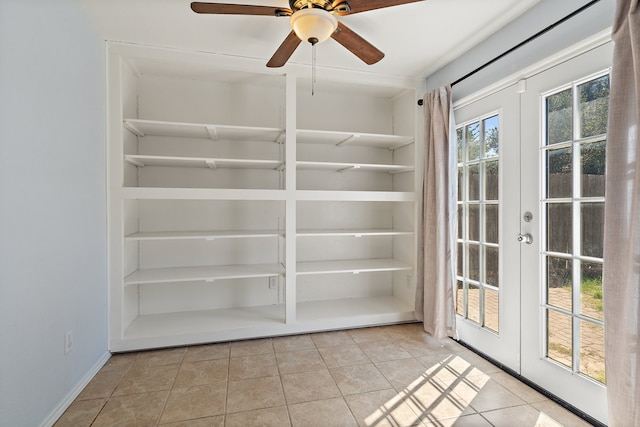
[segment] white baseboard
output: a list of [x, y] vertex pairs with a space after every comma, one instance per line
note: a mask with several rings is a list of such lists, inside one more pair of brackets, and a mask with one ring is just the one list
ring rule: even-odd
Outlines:
[[40, 427], [51, 427], [62, 415], [87, 385], [106, 363], [111, 358], [111, 353], [106, 352], [94, 365], [67, 395], [49, 415], [41, 422]]

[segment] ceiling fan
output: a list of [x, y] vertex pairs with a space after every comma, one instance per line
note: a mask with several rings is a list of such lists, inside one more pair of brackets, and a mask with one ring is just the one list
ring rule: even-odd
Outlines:
[[331, 37], [367, 64], [371, 65], [376, 63], [384, 57], [384, 53], [371, 44], [337, 19], [337, 16], [343, 16], [378, 9], [416, 2], [421, 0], [289, 0], [290, 8], [255, 5], [191, 2], [191, 9], [195, 12], [201, 14], [219, 14], [256, 15], [282, 17], [289, 17], [292, 30], [268, 62], [266, 67], [280, 67], [284, 65], [302, 41], [315, 45]]

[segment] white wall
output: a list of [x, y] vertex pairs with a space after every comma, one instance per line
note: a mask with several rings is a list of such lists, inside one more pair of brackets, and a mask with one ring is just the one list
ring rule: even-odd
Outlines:
[[[546, 58], [556, 52], [580, 42], [593, 35], [612, 26], [616, 0], [601, 0], [576, 16], [481, 71], [475, 75], [454, 86], [453, 91], [454, 102], [469, 95]], [[453, 82], [485, 63], [586, 4], [589, 0], [542, 0], [526, 13], [497, 32], [460, 57], [427, 77], [427, 91]]]
[[[105, 124], [105, 47], [74, 0], [0, 0], [0, 424], [8, 426], [35, 426], [49, 423], [74, 394], [78, 387], [107, 356], [107, 280]], [[74, 345], [70, 354], [64, 355], [64, 333], [73, 329]]]

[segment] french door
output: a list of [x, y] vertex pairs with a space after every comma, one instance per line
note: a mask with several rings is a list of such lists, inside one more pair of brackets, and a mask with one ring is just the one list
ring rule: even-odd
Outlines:
[[455, 111], [458, 146], [458, 228], [456, 310], [459, 318], [457, 325], [459, 338], [473, 347], [499, 361], [513, 370], [520, 372], [520, 256], [513, 256], [520, 253], [520, 244], [512, 237], [518, 234], [520, 201], [520, 177], [519, 173], [520, 151], [519, 142], [520, 98], [514, 86], [510, 86], [494, 94]]
[[604, 174], [611, 43], [592, 50], [455, 111], [459, 151], [458, 178], [458, 275], [457, 306], [459, 335], [461, 339], [598, 420], [605, 422], [607, 417], [604, 360], [604, 327], [602, 313], [602, 245], [604, 217]]

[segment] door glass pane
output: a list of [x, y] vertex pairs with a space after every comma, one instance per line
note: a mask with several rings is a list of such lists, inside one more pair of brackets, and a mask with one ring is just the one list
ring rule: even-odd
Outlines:
[[603, 319], [603, 302], [602, 279], [602, 263], [581, 262], [581, 283], [580, 306], [580, 315], [587, 316], [602, 321]]
[[456, 259], [457, 265], [457, 275], [460, 276], [464, 276], [464, 256], [460, 256], [465, 254], [464, 247], [463, 243], [458, 243], [457, 248], [457, 255]]
[[456, 131], [457, 139], [457, 151], [458, 163], [462, 163], [464, 159], [464, 148], [463, 129], [459, 127]]
[[456, 312], [460, 315], [464, 316], [464, 286], [463, 282], [458, 280], [457, 282], [456, 291]]
[[479, 164], [474, 165], [469, 165], [468, 170], [468, 179], [467, 183], [468, 187], [468, 201], [480, 201], [480, 189], [479, 168]]
[[468, 207], [468, 222], [469, 226], [468, 230], [468, 236], [469, 240], [478, 242], [480, 239], [480, 206], [476, 204], [471, 206], [471, 203]]
[[465, 181], [464, 177], [463, 168], [459, 166], [458, 171], [458, 200], [463, 200], [464, 198]]
[[486, 158], [493, 157], [497, 157], [499, 153], [499, 143], [498, 116], [496, 115], [483, 120], [484, 136], [484, 144], [483, 157]]
[[484, 283], [492, 286], [499, 287], [499, 247], [494, 247], [484, 246], [485, 273], [485, 278]]
[[609, 98], [609, 74], [606, 75], [578, 86], [579, 96], [579, 112], [581, 132], [581, 137], [585, 138], [606, 133], [607, 125]]
[[568, 203], [551, 203], [547, 205], [547, 250], [553, 252], [565, 253], [569, 254], [572, 253], [572, 204]]
[[489, 201], [498, 200], [499, 198], [499, 161], [488, 161], [484, 163], [484, 166], [485, 200]]
[[484, 326], [493, 331], [498, 332], [499, 330], [499, 293], [494, 290], [489, 288], [485, 288], [484, 292], [485, 300], [485, 305]]
[[468, 311], [468, 319], [473, 321], [476, 323], [480, 323], [480, 288], [476, 285], [469, 284], [468, 295], [468, 305], [467, 303]]
[[484, 221], [485, 219], [485, 242], [497, 244], [499, 241], [499, 206], [496, 204], [485, 204], [484, 208], [485, 210]]
[[547, 309], [547, 357], [568, 367], [572, 367], [572, 317], [555, 311]]
[[573, 187], [572, 182], [572, 148], [562, 148], [562, 149], [547, 150], [547, 198], [568, 198], [572, 196], [572, 191]]
[[547, 304], [570, 311], [572, 310], [572, 260], [568, 259], [552, 257], [547, 257]]
[[480, 267], [479, 250], [480, 246], [477, 244], [468, 243], [468, 256], [469, 264], [468, 269], [469, 267], [468, 275], [469, 279], [475, 281], [480, 281]]
[[550, 96], [546, 100], [547, 122], [547, 144], [553, 144], [569, 141], [573, 140], [573, 108], [572, 89], [568, 89]]
[[579, 372], [584, 374], [602, 383], [606, 383], [604, 352], [604, 327], [594, 323], [582, 320], [580, 323], [580, 355]]
[[580, 205], [581, 225], [582, 255], [592, 257], [603, 258], [604, 222], [604, 202], [596, 203], [583, 203]]
[[582, 144], [581, 149], [581, 184], [583, 197], [604, 197], [605, 193], [605, 182], [606, 140], [597, 142]]
[[457, 206], [458, 222], [457, 220], [458, 234], [458, 239], [462, 239], [464, 236], [464, 207], [461, 203]]
[[467, 160], [471, 161], [479, 159], [480, 149], [480, 123], [476, 122], [466, 126], [466, 144]]

